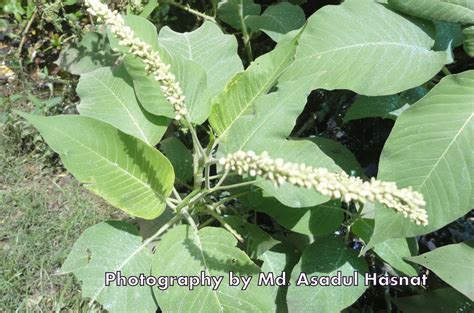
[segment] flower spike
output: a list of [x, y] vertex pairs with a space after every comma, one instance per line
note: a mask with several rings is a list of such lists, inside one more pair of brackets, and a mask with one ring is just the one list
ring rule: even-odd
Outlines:
[[238, 151], [220, 159], [219, 163], [227, 170], [235, 171], [240, 175], [247, 174], [253, 177], [259, 176], [271, 181], [277, 186], [287, 183], [300, 187], [314, 189], [320, 193], [333, 199], [339, 199], [347, 203], [354, 201], [362, 202], [371, 201], [377, 201], [409, 218], [418, 225], [426, 226], [428, 222], [427, 212], [424, 208], [425, 202], [421, 193], [412, 190], [411, 187], [398, 189], [395, 183], [379, 181], [373, 178], [368, 182], [357, 177], [349, 176], [345, 173], [331, 173], [325, 168], [315, 168], [302, 164], [287, 162], [281, 159], [271, 159], [266, 151], [259, 155], [252, 151]]
[[117, 11], [110, 10], [107, 5], [97, 0], [86, 0], [85, 2], [88, 7], [87, 11], [92, 15], [97, 17], [98, 21], [103, 22], [118, 39], [120, 45], [128, 48], [130, 53], [142, 59], [146, 66], [146, 71], [150, 74], [154, 75], [155, 79], [161, 83], [161, 89], [166, 98], [172, 105], [176, 114], [175, 119], [179, 120], [188, 114], [184, 105], [184, 101], [185, 97], [179, 84], [176, 80], [175, 75], [169, 71], [170, 65], [163, 62], [158, 52], [154, 51], [150, 45], [138, 38], [130, 27], [126, 26], [124, 19]]

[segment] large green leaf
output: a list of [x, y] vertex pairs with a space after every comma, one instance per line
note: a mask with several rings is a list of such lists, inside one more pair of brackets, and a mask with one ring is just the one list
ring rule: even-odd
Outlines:
[[106, 41], [106, 37], [96, 32], [85, 32], [81, 40], [77, 43], [72, 43], [62, 49], [58, 58], [55, 63], [60, 67], [75, 75], [80, 75], [102, 67], [113, 65], [117, 57], [113, 55], [112, 51]]
[[[417, 269], [403, 260], [403, 257], [408, 257], [413, 255], [417, 252], [416, 241], [404, 238], [393, 238], [376, 245], [373, 249], [377, 255], [395, 269], [407, 275], [414, 276], [418, 275]], [[351, 226], [351, 231], [366, 243], [368, 243], [373, 232], [374, 228], [374, 220], [362, 218], [364, 219], [359, 219]], [[415, 244], [409, 245], [414, 242]]]
[[[176, 227], [167, 233], [159, 244], [153, 257], [152, 273], [156, 276], [199, 276], [203, 273], [208, 276], [222, 276], [223, 280], [217, 289], [213, 290], [211, 286], [196, 286], [192, 291], [185, 287], [171, 286], [165, 290], [155, 290], [155, 295], [161, 308], [165, 312], [275, 312], [275, 307], [270, 289], [257, 286], [257, 276], [260, 270], [241, 250], [235, 247], [237, 240], [228, 232], [221, 228], [207, 227], [198, 231], [184, 225]], [[230, 270], [236, 275], [252, 277], [252, 281], [246, 290], [241, 290], [242, 286], [229, 286], [229, 274]]]
[[260, 15], [261, 10], [261, 6], [259, 4], [255, 4], [253, 0], [224, 0], [219, 2], [218, 9], [217, 13], [219, 18], [224, 22], [228, 24], [237, 30], [241, 29], [244, 22], [245, 17], [248, 15]]
[[408, 14], [426, 19], [430, 19], [456, 23], [474, 23], [474, 2], [471, 0], [388, 0], [389, 5], [394, 8]]
[[431, 270], [442, 279], [472, 300], [474, 300], [474, 263], [472, 262], [474, 258], [474, 241], [471, 240], [466, 242], [444, 246], [427, 253], [417, 256], [404, 258], [407, 260], [421, 265]]
[[77, 86], [77, 92], [81, 99], [78, 109], [81, 115], [91, 117], [105, 122], [117, 128], [123, 132], [129, 134], [138, 138], [150, 145], [156, 145], [160, 140], [167, 128], [168, 124], [168, 120], [164, 117], [158, 117], [143, 111], [135, 96], [134, 89], [129, 83], [129, 77], [122, 66], [114, 71], [112, 68], [106, 67], [82, 75]]
[[192, 32], [184, 33], [175, 32], [168, 27], [164, 27], [160, 30], [159, 37], [159, 45], [171, 55], [176, 56], [180, 56], [186, 59], [193, 61], [202, 66], [207, 74], [207, 84], [212, 97], [220, 93], [229, 79], [237, 73], [243, 70], [242, 63], [237, 53], [238, 44], [236, 38], [230, 35], [225, 35], [219, 27], [215, 23], [209, 22], [204, 22], [201, 26]]
[[[346, 248], [344, 241], [339, 238], [333, 237], [326, 237], [318, 240], [311, 244], [304, 250], [300, 261], [295, 267], [292, 274], [292, 283], [288, 289], [288, 307], [290, 312], [339, 312], [353, 303], [362, 295], [367, 287], [364, 283], [364, 274], [368, 271], [366, 261], [362, 258], [358, 258], [355, 251]], [[345, 286], [322, 286], [318, 284], [317, 286], [296, 285], [299, 276], [305, 274], [308, 278], [314, 276], [337, 276], [337, 272], [340, 272], [341, 276], [355, 277], [357, 281], [357, 285]]]
[[53, 150], [58, 153], [67, 169], [87, 188], [101, 196], [113, 205], [131, 215], [148, 219], [152, 219], [160, 215], [165, 207], [165, 198], [170, 195], [174, 181], [174, 172], [171, 164], [159, 151], [132, 136], [123, 133], [106, 123], [87, 117], [75, 115], [65, 115], [50, 117], [41, 117], [22, 113], [20, 114], [35, 126]]
[[113, 273], [120, 271], [122, 276], [129, 276], [133, 275], [137, 277], [141, 274], [149, 275], [151, 267], [152, 257], [148, 250], [141, 247], [142, 241], [135, 227], [129, 223], [118, 221], [108, 221], [93, 226], [85, 230], [75, 243], [70, 253], [61, 268], [62, 273], [72, 272], [82, 284], [82, 296], [98, 302], [107, 310], [111, 312], [155, 312], [157, 307], [151, 288], [147, 286], [139, 286], [129, 287], [117, 286], [115, 282], [111, 282], [106, 287], [104, 279], [106, 272]]
[[[191, 122], [198, 124], [203, 123], [207, 118], [210, 112], [211, 106], [211, 97], [207, 85], [207, 77], [204, 68], [200, 65], [179, 55], [171, 55], [159, 43], [155, 26], [146, 19], [138, 16], [127, 16], [125, 19], [127, 25], [135, 32], [136, 36], [151, 45], [155, 50], [160, 52], [160, 56], [164, 62], [171, 65], [170, 72], [174, 74], [182, 89], [185, 96], [185, 106], [189, 114]], [[136, 95], [145, 109], [151, 113], [174, 118], [175, 114], [173, 109], [169, 103], [164, 97], [160, 89], [160, 83], [144, 71], [145, 66], [141, 61], [131, 56], [127, 56], [124, 61], [125, 66], [131, 77], [135, 88]], [[126, 50], [119, 46], [114, 36], [109, 34], [112, 47], [121, 49], [125, 52]]]
[[296, 44], [296, 40], [278, 46], [270, 52], [258, 58], [243, 72], [237, 74], [226, 86], [223, 92], [214, 98], [212, 111], [209, 120], [216, 133], [223, 139], [236, 122], [243, 116], [253, 114], [255, 103], [260, 96], [268, 93], [275, 84], [278, 78], [281, 74], [293, 60]]
[[371, 0], [349, 0], [338, 6], [325, 6], [310, 17], [299, 42], [294, 63], [280, 80], [292, 80], [319, 72], [323, 74], [313, 82], [313, 88], [336, 89], [350, 89], [360, 94], [373, 96], [394, 94], [419, 85], [427, 81], [440, 71], [444, 64], [452, 61], [448, 52], [437, 52], [430, 50], [434, 43], [432, 25], [422, 24], [389, 10], [386, 6]]
[[267, 34], [270, 38], [276, 42], [280, 41], [287, 32], [298, 29], [303, 26], [306, 20], [304, 11], [297, 5], [286, 2], [282, 2], [280, 3], [268, 6], [267, 8], [261, 16], [252, 15], [245, 17], [245, 23], [252, 31], [256, 31], [260, 30]]
[[344, 117], [344, 122], [348, 122], [348, 121], [372, 117], [387, 118], [395, 120], [402, 112], [410, 107], [410, 105], [414, 103], [424, 96], [429, 91], [425, 88], [421, 87], [416, 87], [418, 88], [411, 89], [395, 95], [371, 97], [365, 96], [358, 96], [355, 102], [352, 104]]
[[410, 237], [431, 232], [449, 223], [462, 216], [473, 207], [472, 197], [473, 157], [473, 122], [472, 124], [474, 97], [474, 70], [459, 74], [447, 76], [424, 97], [398, 118], [381, 155], [378, 178], [385, 181], [394, 181], [401, 187], [411, 186], [425, 196], [429, 224], [425, 227], [416, 225], [401, 215], [376, 204], [375, 230], [369, 246], [390, 238]]
[[310, 208], [294, 208], [286, 206], [282, 204], [274, 198], [263, 198], [252, 206], [258, 211], [265, 213], [273, 218], [278, 223], [284, 227], [295, 232], [311, 236], [319, 236], [332, 234], [340, 226], [344, 219], [344, 215], [338, 203], [334, 201], [329, 202]]

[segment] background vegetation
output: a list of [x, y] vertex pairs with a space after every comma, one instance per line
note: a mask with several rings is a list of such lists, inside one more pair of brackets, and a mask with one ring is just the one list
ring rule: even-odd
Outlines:
[[[87, 306], [81, 299], [79, 286], [71, 275], [59, 276], [55, 274], [66, 257], [72, 245], [84, 229], [106, 219], [124, 218], [119, 211], [111, 208], [103, 201], [80, 187], [78, 182], [65, 172], [57, 156], [49, 149], [35, 130], [16, 115], [15, 110], [27, 111], [42, 115], [55, 115], [61, 113], [74, 113], [79, 99], [75, 93], [77, 78], [61, 60], [61, 52], [82, 39], [82, 30], [89, 27], [91, 20], [80, 1], [14, 0], [3, 0], [0, 19], [0, 76], [2, 97], [0, 101], [0, 260], [0, 311], [69, 311], [86, 310]], [[365, 176], [375, 176], [381, 150], [394, 123], [390, 118], [365, 118], [348, 121], [343, 118], [355, 99], [355, 93], [345, 90], [327, 91], [317, 90], [310, 95], [306, 109], [299, 119], [293, 135], [309, 137], [315, 135], [337, 140], [354, 154]], [[139, 13], [150, 9], [149, 18], [158, 28], [166, 24], [178, 32], [191, 31], [201, 24], [202, 18], [186, 11], [185, 4], [200, 12], [212, 11], [213, 1], [191, 0], [182, 4], [168, 1], [155, 5], [140, 5], [140, 1], [118, 1], [110, 1], [119, 11]], [[474, 238], [473, 212], [434, 233], [419, 238], [420, 254], [440, 246]], [[379, 287], [371, 294], [366, 293], [353, 308], [360, 311], [371, 312], [381, 310], [398, 311], [387, 300], [388, 292], [394, 296], [410, 294], [412, 290]], [[453, 74], [474, 68], [474, 61], [466, 55], [461, 46], [454, 50], [456, 62], [446, 68]], [[274, 42], [263, 33], [257, 33], [251, 39], [253, 58], [274, 48]], [[294, 0], [293, 3], [300, 4], [307, 17], [323, 6], [340, 2], [327, 0], [317, 1]], [[240, 55], [246, 65], [251, 61], [242, 34], [238, 33]], [[261, 227], [273, 227], [271, 219], [261, 213], [258, 217]], [[387, 270], [373, 257], [370, 265], [380, 271]], [[254, 1], [265, 7], [278, 1]], [[445, 284], [432, 276], [430, 284]], [[441, 73], [431, 81], [436, 82], [445, 75]], [[360, 243], [354, 241], [354, 249], [360, 249]], [[237, 32], [229, 27], [228, 33]]]

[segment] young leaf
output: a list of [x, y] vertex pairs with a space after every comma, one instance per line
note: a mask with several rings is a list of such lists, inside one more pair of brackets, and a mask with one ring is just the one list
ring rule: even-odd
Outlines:
[[117, 128], [123, 132], [133, 136], [152, 146], [156, 145], [160, 140], [168, 127], [168, 122], [167, 118], [155, 116], [143, 111], [135, 96], [134, 89], [130, 84], [129, 77], [122, 66], [114, 71], [111, 67], [105, 67], [82, 75], [77, 86], [77, 92], [81, 100], [78, 110], [81, 115], [91, 117], [105, 122]]
[[[414, 276], [418, 275], [417, 268], [406, 262], [401, 258], [411, 256], [416, 253], [415, 249], [411, 248], [409, 238], [393, 238], [376, 245], [373, 249], [377, 255], [395, 269], [407, 275]], [[359, 219], [352, 225], [351, 230], [354, 234], [360, 238], [366, 243], [368, 243], [373, 232], [374, 228], [374, 221], [371, 219], [364, 219]]]
[[466, 27], [463, 29], [464, 41], [464, 49], [466, 52], [470, 57], [474, 57], [474, 26], [468, 26], [470, 27]]
[[376, 204], [375, 229], [369, 247], [390, 238], [409, 237], [428, 233], [441, 227], [462, 216], [472, 208], [472, 179], [474, 175], [473, 166], [473, 134], [472, 111], [474, 88], [474, 71], [469, 71], [456, 75], [451, 75], [444, 78], [423, 98], [402, 114], [397, 120], [390, 136], [385, 145], [380, 159], [378, 180], [395, 181], [399, 187], [411, 186], [424, 195], [429, 223], [426, 227], [416, 225], [390, 210]]
[[21, 113], [21, 115], [35, 126], [52, 149], [59, 154], [66, 168], [86, 187], [102, 197], [113, 205], [131, 215], [148, 219], [152, 219], [160, 215], [165, 207], [165, 200], [171, 193], [174, 181], [174, 174], [172, 165], [159, 151], [132, 136], [125, 134], [105, 123], [88, 117], [73, 115], [63, 115], [51, 117], [42, 117]]
[[406, 260], [419, 264], [431, 270], [442, 279], [456, 289], [465, 295], [471, 300], [474, 300], [473, 278], [474, 276], [474, 265], [472, 261], [474, 257], [474, 240], [473, 240], [455, 244], [447, 245], [421, 255], [412, 257], [405, 257]]
[[474, 2], [467, 0], [388, 0], [389, 5], [395, 9], [408, 14], [426, 19], [430, 19], [456, 23], [474, 23]]
[[[288, 307], [290, 312], [339, 312], [353, 303], [362, 295], [367, 287], [364, 283], [364, 275], [368, 270], [367, 265], [364, 259], [358, 257], [356, 252], [347, 248], [341, 239], [336, 237], [327, 237], [316, 241], [307, 247], [303, 252], [301, 259], [294, 269], [292, 275], [292, 284], [288, 289]], [[358, 285], [343, 286], [341, 277], [341, 286], [309, 286], [302, 284], [298, 286], [296, 284], [300, 275], [315, 276], [337, 276], [337, 272], [340, 272], [341, 276], [354, 277]]]
[[423, 87], [418, 87], [413, 89], [408, 90], [396, 95], [372, 97], [362, 96], [358, 96], [355, 102], [352, 104], [344, 117], [344, 122], [346, 122], [359, 119], [375, 117], [383, 118], [387, 118], [395, 120], [401, 113], [410, 107], [410, 105], [422, 98], [429, 91]]
[[93, 226], [85, 230], [75, 243], [70, 253], [61, 268], [62, 273], [72, 272], [82, 284], [82, 296], [98, 302], [107, 310], [111, 312], [137, 311], [142, 312], [154, 312], [157, 308], [151, 288], [147, 286], [136, 286], [132, 287], [116, 286], [115, 282], [111, 282], [107, 287], [104, 280], [106, 272], [113, 273], [120, 271], [123, 276], [138, 276], [142, 274], [148, 275], [151, 267], [152, 258], [147, 249], [140, 249], [142, 242], [141, 238], [134, 226], [126, 222], [116, 221], [108, 221]]
[[292, 80], [319, 72], [323, 73], [313, 84], [313, 88], [336, 89], [350, 89], [360, 94], [373, 96], [394, 94], [420, 85], [428, 80], [441, 70], [442, 66], [451, 61], [450, 53], [430, 50], [434, 43], [430, 34], [434, 31], [427, 26], [391, 11], [387, 7], [372, 0], [349, 0], [338, 6], [325, 6], [310, 17], [299, 41], [294, 63], [282, 77], [281, 80]]
[[257, 99], [262, 95], [266, 94], [275, 84], [278, 78], [291, 62], [292, 62], [296, 45], [296, 41], [294, 40], [286, 44], [277, 46], [274, 50], [258, 58], [243, 72], [237, 74], [226, 86], [223, 92], [214, 98], [212, 111], [209, 120], [212, 127], [220, 138], [224, 139], [231, 127], [243, 116], [251, 114], [255, 110], [254, 106]]
[[[207, 227], [198, 231], [188, 226], [182, 225], [174, 228], [165, 235], [157, 248], [153, 258], [152, 273], [156, 276], [164, 275], [169, 276], [200, 276], [200, 274], [224, 277], [218, 289], [214, 290], [209, 286], [195, 286], [193, 290], [175, 285], [165, 290], [153, 290], [163, 312], [192, 312], [196, 311], [217, 312], [232, 312], [236, 311], [251, 312], [275, 312], [275, 305], [269, 288], [264, 288], [257, 286], [257, 276], [260, 270], [241, 250], [235, 247], [237, 240], [228, 232], [221, 228]], [[246, 290], [242, 290], [242, 284], [238, 286], [229, 286], [229, 271], [237, 275], [253, 278]]]
[[306, 20], [304, 11], [297, 5], [286, 2], [282, 2], [277, 4], [271, 5], [267, 8], [261, 16], [250, 15], [245, 18], [245, 24], [253, 31], [258, 31], [260, 30], [267, 34], [270, 38], [276, 42], [278, 42], [282, 39], [284, 35], [290, 31], [298, 29], [303, 26]]
[[224, 22], [228, 24], [237, 30], [241, 29], [244, 22], [245, 17], [248, 15], [260, 15], [261, 9], [260, 4], [255, 4], [253, 0], [224, 0], [219, 3], [217, 14], [219, 18]]
[[238, 44], [236, 38], [230, 35], [225, 35], [217, 25], [211, 22], [206, 21], [198, 28], [192, 32], [184, 33], [175, 32], [168, 27], [164, 27], [160, 30], [159, 39], [159, 45], [172, 56], [178, 56], [195, 62], [203, 67], [207, 74], [207, 79], [208, 87], [212, 97], [221, 92], [225, 85], [233, 75], [243, 70], [242, 62], [237, 53]]

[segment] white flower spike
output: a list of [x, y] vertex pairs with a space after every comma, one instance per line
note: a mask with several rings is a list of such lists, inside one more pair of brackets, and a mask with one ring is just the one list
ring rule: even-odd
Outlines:
[[368, 182], [356, 177], [349, 176], [345, 173], [339, 174], [330, 172], [324, 168], [316, 168], [297, 163], [285, 162], [281, 159], [271, 159], [266, 151], [259, 155], [251, 151], [238, 151], [220, 159], [219, 163], [227, 170], [235, 171], [240, 175], [247, 174], [251, 176], [259, 176], [269, 180], [279, 187], [284, 183], [289, 183], [299, 187], [311, 188], [333, 199], [339, 199], [347, 203], [354, 201], [362, 202], [371, 201], [377, 201], [407, 217], [418, 225], [428, 225], [428, 217], [425, 208], [425, 202], [422, 194], [409, 188], [398, 189], [395, 183], [379, 181], [373, 178]]
[[170, 65], [164, 63], [161, 59], [158, 52], [154, 51], [150, 45], [136, 37], [132, 29], [126, 25], [122, 16], [116, 11], [111, 11], [107, 5], [97, 0], [86, 0], [85, 2], [88, 7], [87, 11], [92, 15], [97, 17], [98, 21], [104, 23], [119, 40], [119, 44], [128, 48], [130, 53], [142, 59], [146, 66], [147, 73], [154, 75], [155, 79], [160, 82], [162, 91], [168, 100], [172, 105], [176, 114], [175, 119], [179, 120], [187, 114], [184, 104], [184, 95], [174, 75], [169, 71]]

